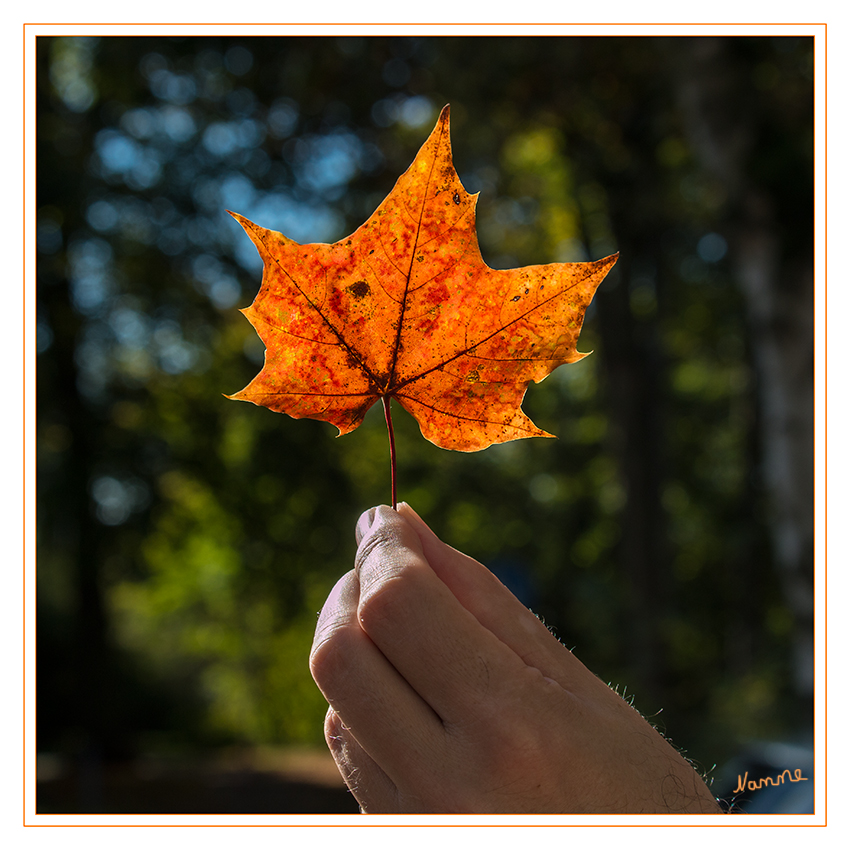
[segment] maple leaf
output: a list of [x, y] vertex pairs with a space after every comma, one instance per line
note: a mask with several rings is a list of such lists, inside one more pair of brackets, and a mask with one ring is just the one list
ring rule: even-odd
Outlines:
[[263, 369], [244, 389], [228, 398], [249, 401], [289, 415], [329, 421], [344, 435], [358, 427], [370, 406], [382, 398], [393, 448], [389, 401], [393, 397], [416, 419], [425, 438], [445, 449], [476, 451], [496, 443], [522, 438], [553, 436], [538, 428], [520, 409], [529, 381], [540, 382], [557, 367], [585, 357], [575, 349], [586, 309], [617, 255], [589, 263], [558, 263], [505, 270], [490, 269], [480, 256], [475, 223], [477, 196], [466, 193], [452, 164], [447, 105], [416, 158], [372, 216], [350, 236], [332, 244], [300, 244], [231, 212], [255, 244], [264, 263], [262, 286], [252, 305], [243, 311], [267, 347]]

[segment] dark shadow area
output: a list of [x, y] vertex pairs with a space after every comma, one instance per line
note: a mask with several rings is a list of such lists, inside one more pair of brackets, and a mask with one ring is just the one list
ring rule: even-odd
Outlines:
[[150, 760], [116, 764], [99, 765], [91, 761], [64, 770], [55, 760], [48, 759], [37, 784], [37, 813], [42, 814], [84, 813], [129, 814], [307, 814], [359, 813], [359, 808], [328, 759], [315, 757], [296, 770], [261, 768], [246, 757], [228, 765], [210, 759], [160, 762]]

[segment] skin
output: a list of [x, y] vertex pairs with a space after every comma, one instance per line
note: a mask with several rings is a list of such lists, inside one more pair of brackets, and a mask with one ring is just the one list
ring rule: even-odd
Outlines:
[[584, 666], [484, 566], [442, 542], [408, 505], [401, 504], [397, 512], [383, 506], [366, 511], [358, 521], [356, 567], [337, 582], [320, 614], [311, 655], [311, 673], [330, 705], [325, 722], [325, 738], [341, 773], [364, 813], [721, 813], [721, 809], [696, 771], [640, 714]]

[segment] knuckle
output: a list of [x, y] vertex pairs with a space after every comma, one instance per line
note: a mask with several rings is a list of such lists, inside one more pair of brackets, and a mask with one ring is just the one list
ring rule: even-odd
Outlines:
[[335, 756], [343, 751], [345, 747], [345, 741], [346, 729], [339, 716], [332, 708], [329, 708], [325, 716], [324, 725], [324, 737], [327, 745], [332, 754]]
[[385, 578], [362, 595], [358, 607], [358, 616], [361, 622], [365, 626], [377, 624], [394, 618], [402, 605], [406, 595], [405, 582], [401, 581], [402, 574], [396, 573]]
[[495, 689], [488, 700], [477, 708], [475, 722], [450, 729], [453, 737], [475, 753], [475, 758], [469, 760], [483, 786], [506, 790], [515, 783], [521, 786], [539, 774], [542, 767], [552, 760], [552, 731], [557, 725], [559, 716], [545, 693], [535, 687], [535, 677], [522, 675], [514, 688], [507, 691]]
[[330, 630], [323, 640], [312, 649], [309, 661], [311, 675], [322, 692], [326, 694], [337, 687], [348, 675], [350, 666], [349, 661], [353, 648], [353, 641], [350, 627], [346, 624]]

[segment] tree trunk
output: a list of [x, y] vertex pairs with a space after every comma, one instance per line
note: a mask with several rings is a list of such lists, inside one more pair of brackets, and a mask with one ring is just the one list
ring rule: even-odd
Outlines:
[[[734, 69], [729, 39], [700, 39], [689, 48], [690, 62], [678, 64], [681, 103], [694, 151], [707, 171], [722, 182], [730, 207], [729, 258], [735, 276], [745, 297], [760, 410], [761, 478], [767, 499], [774, 559], [785, 598], [794, 619], [793, 685], [798, 696], [808, 702], [813, 690], [813, 569], [814, 519], [813, 512], [814, 296], [812, 260], [789, 259], [781, 234], [786, 228], [774, 197], [755, 182], [749, 160], [760, 120], [757, 97], [747, 100]], [[796, 234], [797, 246], [807, 238]]]

